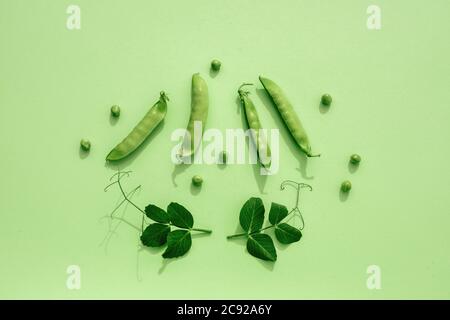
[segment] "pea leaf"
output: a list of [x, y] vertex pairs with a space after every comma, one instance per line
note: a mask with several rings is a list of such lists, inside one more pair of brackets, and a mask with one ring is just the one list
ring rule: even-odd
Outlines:
[[299, 241], [301, 239], [302, 235], [301, 231], [298, 229], [286, 223], [281, 223], [283, 224], [276, 225], [275, 228], [275, 235], [279, 242], [284, 244], [288, 244]]
[[169, 217], [171, 222], [176, 226], [182, 228], [192, 228], [194, 223], [192, 214], [184, 207], [177, 203], [173, 202], [171, 203], [170, 203], [167, 209], [167, 213]]
[[162, 209], [154, 205], [150, 204], [145, 209], [146, 216], [151, 219], [157, 222], [164, 223], [169, 223], [170, 221], [168, 214]]
[[276, 203], [272, 202], [269, 214], [269, 220], [272, 225], [275, 225], [282, 221], [288, 214], [288, 209], [283, 205]]
[[190, 249], [192, 242], [191, 235], [188, 230], [176, 230], [169, 233], [167, 237], [167, 242], [168, 246], [164, 253], [162, 254], [163, 258], [173, 258], [181, 256], [185, 254]]
[[263, 260], [276, 261], [277, 257], [276, 250], [274, 246], [273, 242], [270, 236], [266, 234], [260, 233], [250, 235], [247, 241], [247, 249], [250, 254], [258, 258]]
[[256, 232], [261, 229], [264, 221], [264, 213], [265, 211], [263, 203], [260, 198], [253, 197], [246, 201], [241, 210], [239, 219], [241, 227], [248, 233]]
[[165, 224], [155, 223], [148, 226], [147, 226], [145, 230], [143, 232], [140, 238], [142, 243], [146, 246], [153, 247], [157, 247], [161, 246], [165, 244], [167, 240], [167, 237], [170, 231], [170, 227]]

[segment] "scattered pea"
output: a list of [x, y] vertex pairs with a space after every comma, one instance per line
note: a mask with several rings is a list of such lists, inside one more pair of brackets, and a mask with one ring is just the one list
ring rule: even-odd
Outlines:
[[332, 99], [331, 95], [327, 94], [323, 94], [321, 98], [321, 103], [325, 106], [329, 106], [331, 104], [332, 100]]
[[347, 181], [342, 182], [341, 187], [342, 192], [345, 192], [346, 193], [350, 191], [352, 187], [352, 185], [350, 181], [346, 180]]
[[120, 107], [117, 105], [113, 105], [111, 108], [111, 115], [114, 117], [119, 117], [120, 115], [120, 111], [121, 113]]
[[86, 152], [90, 150], [91, 146], [91, 144], [89, 140], [82, 139], [80, 142], [80, 146], [82, 150], [86, 151]]
[[350, 161], [351, 163], [356, 165], [360, 163], [361, 159], [361, 157], [357, 154], [353, 154], [352, 156], [351, 154]]
[[198, 175], [196, 175], [192, 177], [192, 184], [197, 187], [200, 187], [202, 185], [203, 181], [202, 177]]
[[219, 71], [221, 67], [221, 62], [219, 60], [215, 59], [213, 61], [212, 59], [211, 66], [212, 70], [217, 71]]
[[222, 164], [226, 164], [227, 162], [227, 152], [225, 151], [221, 151], [219, 155], [220, 163]]

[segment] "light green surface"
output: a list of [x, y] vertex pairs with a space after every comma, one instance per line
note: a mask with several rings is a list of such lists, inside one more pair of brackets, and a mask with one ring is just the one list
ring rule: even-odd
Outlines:
[[[448, 40], [450, 2], [446, 0], [422, 1], [220, 1], [216, 0], [170, 1], [0, 1], [0, 119], [1, 149], [0, 298], [342, 298], [450, 298], [450, 213], [449, 126], [450, 44]], [[250, 165], [226, 167], [194, 165], [176, 176], [177, 188], [171, 183], [174, 166], [170, 161], [171, 131], [186, 126], [190, 104], [190, 77], [195, 72], [202, 72], [210, 89], [210, 110], [207, 126], [222, 129], [240, 127], [242, 122], [237, 103], [237, 87], [244, 81], [256, 82], [261, 73], [279, 82], [295, 106], [309, 134], [313, 149], [323, 157], [305, 162], [282, 125], [280, 132], [280, 172], [263, 181]], [[170, 97], [165, 124], [125, 166], [135, 172], [125, 185], [129, 189], [142, 183], [142, 191], [133, 199], [143, 207], [150, 202], [162, 206], [176, 200], [192, 210], [197, 226], [214, 229], [213, 235], [195, 238], [189, 255], [164, 263], [160, 250], [139, 250], [138, 232], [124, 222], [118, 225], [109, 241], [105, 243], [109, 221], [106, 217], [120, 198], [117, 188], [106, 193], [102, 191], [114, 169], [105, 166], [104, 159], [108, 151], [127, 134], [159, 96], [159, 90], [166, 90]], [[250, 196], [262, 196], [267, 210], [272, 200], [291, 206], [294, 201], [294, 190], [279, 191], [279, 185], [284, 178], [311, 183], [315, 192], [304, 192], [302, 205], [307, 225], [301, 242], [278, 250], [278, 261], [273, 265], [248, 256], [242, 241], [225, 241], [225, 236], [237, 230], [239, 209]], [[252, 95], [264, 127], [277, 128], [282, 123], [265, 95], [259, 90]], [[382, 28], [378, 32], [366, 29], [366, 9], [372, 3], [382, 7]], [[67, 5], [78, 4], [81, 8], [81, 30], [66, 30]], [[81, 290], [66, 289], [66, 267], [73, 264], [81, 266]], [[368, 290], [366, 268], [374, 264], [382, 268], [382, 290]], [[90, 138], [93, 147], [89, 156], [81, 160], [77, 144], [82, 137]], [[332, 93], [333, 103], [328, 113], [319, 112], [319, 99], [324, 92]], [[353, 188], [346, 202], [340, 199], [338, 190], [343, 179], [352, 180]], [[193, 174], [201, 174], [205, 180], [200, 194], [191, 193], [190, 184]], [[349, 173], [348, 157], [355, 152], [363, 157], [359, 170]], [[210, 61], [217, 56], [223, 62], [221, 72], [213, 79], [209, 74]], [[123, 114], [114, 126], [109, 121], [110, 106], [120, 104]], [[140, 215], [129, 206], [123, 217], [132, 224], [139, 225]]]

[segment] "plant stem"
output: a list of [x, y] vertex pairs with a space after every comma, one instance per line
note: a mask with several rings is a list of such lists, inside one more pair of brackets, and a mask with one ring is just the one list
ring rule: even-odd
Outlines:
[[[124, 198], [116, 207], [111, 213], [110, 216], [113, 217], [114, 213], [121, 207], [123, 203], [127, 202], [127, 199]], [[138, 186], [127, 194], [127, 197], [131, 197], [140, 187], [141, 186]], [[114, 184], [116, 183], [118, 182], [114, 182]]]
[[204, 229], [196, 228], [192, 228], [189, 230], [194, 231], [196, 231], [210, 234], [211, 232], [212, 234], [212, 230]]
[[119, 174], [117, 182], [120, 190], [125, 200], [129, 202], [132, 205], [144, 215], [145, 215], [145, 211], [144, 211], [128, 198], [128, 197], [124, 191], [120, 182], [120, 176]]
[[227, 240], [228, 239], [244, 236], [246, 236], [249, 234], [245, 233], [240, 233], [242, 234], [236, 234], [227, 236]]
[[275, 225], [272, 225], [268, 226], [257, 231], [250, 234], [259, 233], [261, 231], [271, 228], [275, 227]]
[[265, 227], [253, 232], [249, 233], [244, 233], [236, 234], [228, 236], [227, 235], [227, 239], [230, 239], [243, 236], [250, 236], [250, 235], [258, 233], [264, 230], [266, 230], [275, 227], [275, 225], [272, 225]]
[[[122, 194], [124, 198], [124, 199], [121, 203], [121, 204], [126, 201], [136, 208], [139, 211], [143, 214], [142, 216], [141, 227], [141, 231], [143, 231], [144, 227], [144, 223], [146, 214], [144, 210], [143, 210], [133, 202], [130, 200], [128, 196], [123, 189], [123, 188], [120, 182], [121, 177], [119, 173], [117, 176], [117, 183]], [[212, 234], [212, 230], [197, 228], [179, 228], [181, 229], [206, 233], [210, 234], [211, 232]], [[140, 186], [138, 187], [131, 192], [133, 192], [139, 188], [140, 188]], [[174, 225], [170, 223], [169, 223], [169, 225]]]

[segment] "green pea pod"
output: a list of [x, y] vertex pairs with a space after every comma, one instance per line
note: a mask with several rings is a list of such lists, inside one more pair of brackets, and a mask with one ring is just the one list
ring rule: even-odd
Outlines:
[[284, 122], [285, 123], [294, 139], [303, 152], [309, 157], [317, 157], [321, 154], [312, 154], [309, 140], [300, 120], [295, 111], [292, 105], [285, 96], [282, 90], [276, 83], [269, 79], [259, 76], [260, 81], [271, 98], [278, 110]]
[[121, 160], [126, 157], [138, 148], [165, 117], [167, 110], [167, 101], [169, 100], [164, 91], [161, 91], [159, 99], [151, 108], [140, 122], [135, 127], [122, 142], [121, 142], [107, 155], [106, 160], [113, 161]]
[[[199, 146], [205, 126], [208, 113], [209, 104], [208, 93], [208, 88], [206, 83], [199, 73], [197, 73], [192, 76], [191, 99], [191, 111], [189, 121], [187, 127], [187, 133], [184, 138], [181, 148], [178, 155], [181, 158], [189, 157], [193, 155]], [[194, 130], [197, 125], [201, 125], [201, 130], [194, 135]]]
[[244, 83], [239, 87], [238, 92], [241, 101], [244, 108], [245, 113], [248, 126], [251, 130], [252, 134], [252, 138], [257, 150], [258, 157], [261, 164], [266, 168], [270, 167], [271, 161], [271, 151], [265, 136], [261, 135], [260, 129], [262, 128], [255, 106], [252, 100], [248, 97], [249, 93], [248, 91], [244, 91], [243, 87], [251, 84]]

